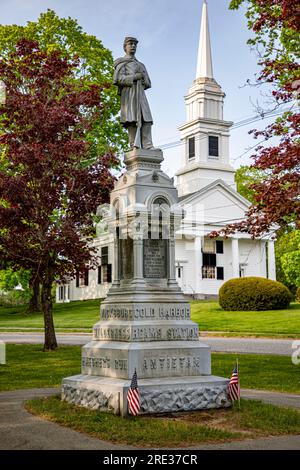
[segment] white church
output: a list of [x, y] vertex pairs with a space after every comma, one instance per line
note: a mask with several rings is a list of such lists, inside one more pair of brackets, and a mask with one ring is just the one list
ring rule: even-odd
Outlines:
[[[237, 233], [226, 239], [210, 239], [209, 234], [213, 231], [217, 231], [229, 224], [243, 219], [250, 203], [236, 191], [235, 170], [230, 164], [230, 152], [229, 148], [230, 130], [233, 123], [223, 119], [223, 109], [225, 94], [218, 83], [214, 80], [208, 18], [207, 5], [205, 0], [203, 6], [196, 78], [191, 86], [185, 99], [186, 105], [186, 122], [178, 128], [183, 144], [182, 166], [176, 175], [178, 193], [180, 204], [187, 215], [183, 224], [176, 237], [176, 273], [177, 281], [184, 293], [198, 299], [217, 297], [220, 286], [228, 279], [249, 276], [258, 276], [276, 280], [274, 242], [268, 236], [254, 240], [247, 234]], [[94, 243], [101, 258], [101, 263], [97, 270], [87, 270], [68, 284], [57, 286], [56, 301], [63, 302], [101, 298], [105, 298], [113, 278], [113, 235], [107, 232], [98, 236]]]

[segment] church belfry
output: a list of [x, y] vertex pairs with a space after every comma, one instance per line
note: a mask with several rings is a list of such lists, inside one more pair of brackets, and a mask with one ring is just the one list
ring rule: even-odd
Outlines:
[[186, 108], [186, 123], [179, 127], [183, 147], [182, 166], [177, 173], [177, 180], [179, 196], [186, 196], [199, 190], [216, 180], [221, 179], [235, 189], [234, 170], [229, 161], [229, 130], [233, 123], [223, 119], [223, 109], [225, 94], [213, 76], [213, 71], [211, 47], [209, 28], [207, 2], [204, 0], [202, 13], [196, 77], [185, 98]]

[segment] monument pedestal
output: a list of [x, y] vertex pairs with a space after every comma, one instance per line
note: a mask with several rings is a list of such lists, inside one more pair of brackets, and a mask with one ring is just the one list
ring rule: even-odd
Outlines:
[[177, 204], [177, 192], [171, 179], [161, 171], [162, 151], [139, 149], [128, 153], [126, 157], [127, 173], [120, 178], [111, 194], [111, 206], [115, 208], [115, 216], [108, 218], [108, 224], [115, 237], [114, 252], [114, 281], [106, 299], [101, 303], [100, 320], [94, 327], [92, 341], [82, 348], [82, 374], [64, 379], [62, 389], [62, 399], [75, 404], [93, 409], [110, 411], [125, 416], [127, 412], [127, 393], [133, 374], [136, 369], [141, 399], [141, 413], [158, 413], [215, 408], [231, 406], [227, 395], [228, 379], [211, 376], [211, 358], [210, 347], [199, 341], [198, 325], [190, 320], [190, 307], [176, 282], [175, 267], [175, 232], [180, 226], [182, 218], [181, 208]]
[[[227, 379], [213, 376], [205, 376], [189, 377], [181, 376], [183, 377], [144, 379], [139, 379], [138, 383], [141, 399], [141, 414], [162, 413], [181, 411], [191, 411], [215, 408], [222, 408], [232, 406], [227, 396], [226, 389], [228, 385]], [[97, 377], [89, 375], [78, 375], [64, 379], [62, 390], [62, 399], [76, 405], [99, 411], [108, 411], [121, 416], [127, 416], [128, 412], [127, 405], [127, 391], [130, 386], [131, 380], [120, 379], [105, 377]]]

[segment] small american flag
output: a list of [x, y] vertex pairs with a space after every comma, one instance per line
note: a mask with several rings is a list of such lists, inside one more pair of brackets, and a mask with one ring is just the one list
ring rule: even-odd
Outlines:
[[128, 390], [127, 397], [128, 407], [129, 411], [133, 416], [137, 416], [139, 414], [140, 410], [140, 394], [138, 389], [137, 376], [136, 369], [133, 375], [130, 387]]
[[239, 381], [238, 366], [236, 365], [233, 370], [229, 384], [228, 389], [228, 393], [231, 400], [232, 401], [240, 400], [240, 386]]

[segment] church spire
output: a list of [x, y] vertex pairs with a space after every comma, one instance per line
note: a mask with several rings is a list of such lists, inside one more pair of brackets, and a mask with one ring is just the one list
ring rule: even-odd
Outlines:
[[200, 35], [198, 54], [197, 69], [196, 78], [213, 78], [213, 72], [212, 59], [210, 37], [209, 29], [208, 14], [207, 2], [208, 1], [204, 0], [202, 10], [202, 15]]

